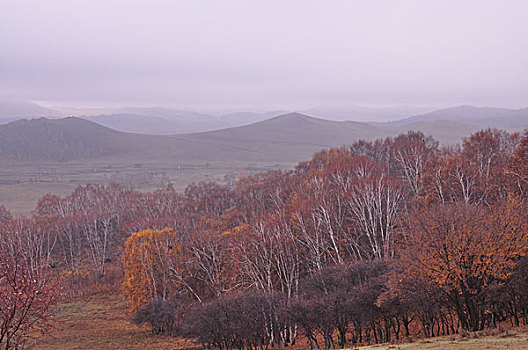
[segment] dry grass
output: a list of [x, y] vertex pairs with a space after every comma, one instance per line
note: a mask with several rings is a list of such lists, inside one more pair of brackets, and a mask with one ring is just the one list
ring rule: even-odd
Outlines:
[[403, 349], [408, 350], [420, 349], [435, 350], [476, 350], [487, 349], [491, 350], [502, 349], [508, 349], [515, 350], [528, 349], [528, 330], [524, 329], [520, 329], [512, 331], [506, 331], [500, 334], [484, 336], [485, 335], [473, 335], [464, 339], [458, 335], [454, 336], [441, 337], [426, 339], [412, 343], [408, 343], [384, 345], [376, 345], [361, 347], [357, 348], [364, 350], [368, 349], [385, 350]]
[[69, 349], [109, 349], [113, 350], [138, 349], [144, 350], [151, 349], [197, 349], [193, 343], [179, 339], [168, 337], [152, 335], [148, 328], [135, 326], [129, 322], [129, 315], [126, 302], [120, 295], [98, 295], [91, 296], [85, 300], [79, 298], [72, 301], [64, 302], [58, 307], [58, 313], [56, 317], [56, 327], [51, 335], [42, 338], [37, 341], [36, 348], [44, 350]]

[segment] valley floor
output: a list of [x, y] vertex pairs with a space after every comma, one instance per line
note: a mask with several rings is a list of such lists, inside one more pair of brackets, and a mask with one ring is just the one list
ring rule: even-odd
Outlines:
[[[61, 303], [56, 318], [56, 327], [51, 335], [39, 339], [35, 348], [44, 350], [75, 349], [109, 349], [113, 350], [138, 349], [144, 350], [149, 349], [198, 349], [200, 348], [191, 342], [175, 338], [152, 335], [147, 327], [140, 328], [130, 323], [127, 304], [121, 295], [111, 295], [105, 294], [90, 296], [85, 299], [81, 298]], [[498, 349], [510, 349], [515, 350], [528, 349], [528, 330], [516, 330], [492, 336], [470, 337], [463, 339], [459, 335], [420, 340], [412, 343], [367, 346], [359, 349], [376, 349], [380, 350], [391, 349], [421, 349], [436, 350], [445, 349], [449, 350]], [[297, 350], [309, 348], [304, 341], [299, 341], [295, 348]]]
[[90, 159], [63, 163], [53, 162], [12, 162], [0, 161], [0, 203], [16, 215], [28, 215], [35, 209], [40, 198], [49, 193], [61, 196], [69, 195], [78, 185], [117, 183], [128, 186], [143, 192], [164, 188], [169, 182], [178, 192], [182, 192], [190, 183], [203, 181], [207, 182], [214, 181], [220, 183], [232, 181], [239, 176], [279, 169], [290, 169], [295, 165], [288, 163], [275, 164], [267, 163], [184, 163], [161, 160], [137, 159], [120, 159], [116, 157], [110, 157], [104, 160], [98, 159]]

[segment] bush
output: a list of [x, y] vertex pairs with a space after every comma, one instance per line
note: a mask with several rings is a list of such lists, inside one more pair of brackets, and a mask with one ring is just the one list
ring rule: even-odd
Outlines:
[[164, 334], [177, 335], [179, 328], [177, 320], [178, 303], [174, 301], [156, 300], [152, 300], [142, 307], [139, 308], [136, 314], [132, 319], [133, 324], [141, 325], [146, 323], [149, 324], [154, 334]]
[[187, 312], [183, 334], [187, 337], [195, 339], [204, 346], [208, 347], [212, 346], [222, 349], [231, 349], [235, 347], [250, 349], [258, 349], [268, 345], [277, 344], [280, 336], [277, 332], [283, 328], [274, 307], [282, 302], [281, 296], [271, 296], [261, 292], [253, 291], [221, 296], [210, 302], [192, 307]]

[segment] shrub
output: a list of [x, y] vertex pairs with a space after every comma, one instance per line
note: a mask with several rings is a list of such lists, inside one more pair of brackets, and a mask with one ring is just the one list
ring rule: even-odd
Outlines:
[[133, 324], [141, 325], [147, 323], [151, 328], [153, 334], [165, 334], [176, 335], [179, 329], [177, 319], [178, 303], [174, 301], [157, 300], [153, 300], [138, 309], [132, 320]]

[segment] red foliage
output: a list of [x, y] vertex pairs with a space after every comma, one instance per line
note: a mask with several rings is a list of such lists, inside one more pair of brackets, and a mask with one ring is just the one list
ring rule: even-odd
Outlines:
[[28, 251], [28, 247], [21, 245], [17, 238], [4, 232], [0, 245], [0, 347], [4, 349], [18, 349], [28, 345], [30, 335], [36, 331], [45, 333], [50, 331], [52, 323], [52, 307], [55, 303], [59, 289], [57, 283], [53, 279], [46, 261], [41, 259], [32, 260]]

